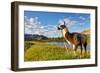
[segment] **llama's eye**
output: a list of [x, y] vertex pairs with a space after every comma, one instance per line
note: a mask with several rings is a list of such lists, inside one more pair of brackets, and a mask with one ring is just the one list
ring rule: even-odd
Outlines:
[[63, 25], [60, 26], [63, 27]]

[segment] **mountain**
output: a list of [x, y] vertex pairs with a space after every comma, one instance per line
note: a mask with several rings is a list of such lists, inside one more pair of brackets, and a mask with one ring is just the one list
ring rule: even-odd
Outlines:
[[33, 34], [25, 34], [24, 37], [25, 40], [47, 40], [48, 38], [47, 37], [43, 35]]

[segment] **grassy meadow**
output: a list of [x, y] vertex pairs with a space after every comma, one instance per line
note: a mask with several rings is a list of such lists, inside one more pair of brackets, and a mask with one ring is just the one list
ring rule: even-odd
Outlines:
[[66, 51], [65, 47], [53, 45], [51, 45], [46, 42], [40, 41], [42, 42], [36, 41], [25, 41], [25, 47], [24, 52], [25, 50], [24, 55], [24, 61], [40, 61], [55, 60], [65, 60], [69, 59], [67, 60], [72, 59], [85, 59], [90, 58], [90, 53], [88, 50], [87, 54], [88, 55], [84, 54], [84, 51], [83, 54], [81, 56], [80, 58], [80, 50], [77, 50], [76, 55], [75, 55], [73, 50], [71, 49], [67, 49]]

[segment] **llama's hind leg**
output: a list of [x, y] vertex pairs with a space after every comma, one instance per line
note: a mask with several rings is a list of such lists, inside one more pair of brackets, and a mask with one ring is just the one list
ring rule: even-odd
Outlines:
[[86, 43], [82, 46], [84, 46], [85, 54], [86, 56], [87, 54], [87, 43]]
[[80, 53], [79, 58], [82, 58], [83, 56], [83, 45], [81, 43], [80, 48]]
[[80, 45], [81, 49], [81, 56], [83, 52], [83, 48], [82, 45]]

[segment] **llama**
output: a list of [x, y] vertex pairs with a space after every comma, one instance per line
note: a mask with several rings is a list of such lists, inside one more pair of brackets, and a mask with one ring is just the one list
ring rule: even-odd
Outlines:
[[74, 51], [76, 52], [79, 45], [81, 47], [80, 49], [81, 51], [81, 55], [82, 53], [83, 48], [84, 49], [86, 54], [87, 51], [86, 46], [87, 48], [87, 39], [85, 34], [78, 33], [76, 32], [70, 33], [68, 29], [65, 24], [65, 21], [64, 24], [59, 26], [58, 29], [59, 30], [61, 30], [63, 34], [63, 36], [66, 42], [69, 43], [70, 46], [72, 43]]

